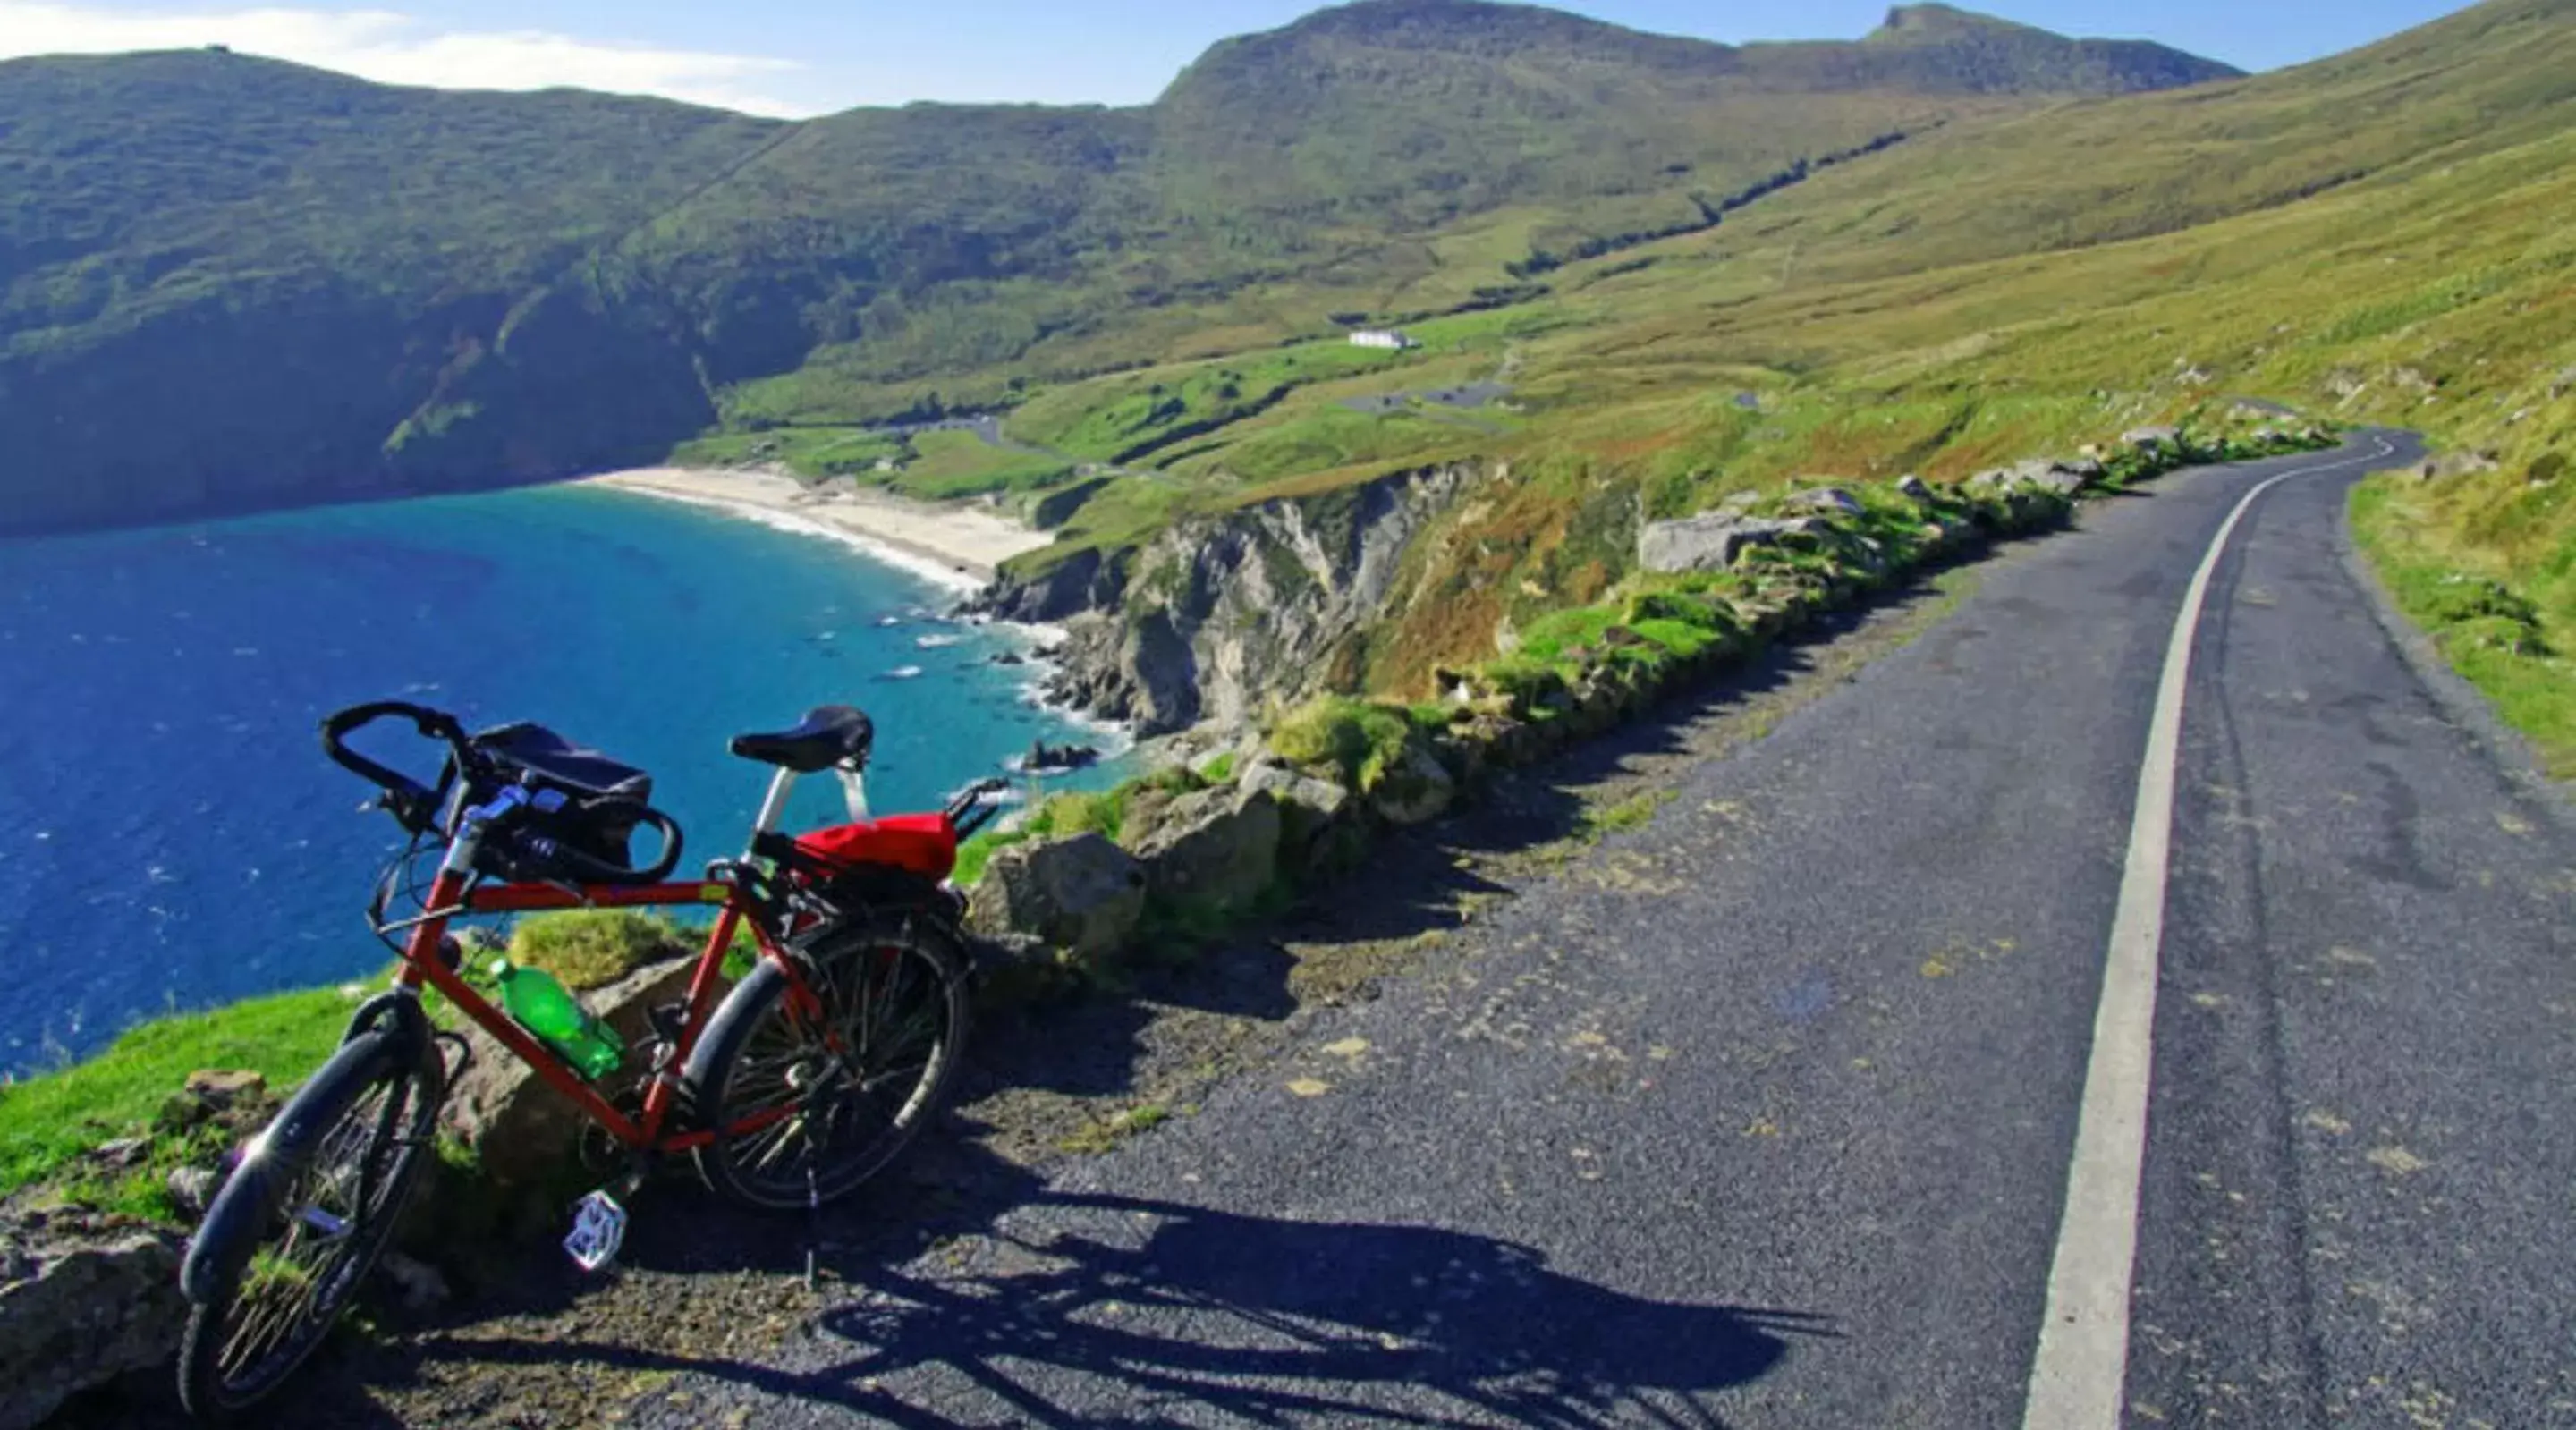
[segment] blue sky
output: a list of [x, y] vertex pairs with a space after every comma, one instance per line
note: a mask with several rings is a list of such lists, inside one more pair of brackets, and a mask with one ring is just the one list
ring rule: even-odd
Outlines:
[[[1308, 0], [911, 0], [486, 0], [0, 0], [0, 55], [181, 46], [218, 42], [395, 82], [521, 88], [558, 84], [666, 95], [768, 113], [803, 114], [920, 99], [1130, 103], [1149, 101], [1186, 62], [1222, 36], [1278, 26], [1317, 6]], [[2150, 38], [2256, 70], [2288, 65], [2365, 43], [2459, 7], [2448, 0], [2125, 0], [1967, 0], [1968, 7], [2071, 34]], [[1562, 7], [1636, 28], [1722, 40], [1859, 37], [1885, 16], [1886, 0], [1578, 0]]]

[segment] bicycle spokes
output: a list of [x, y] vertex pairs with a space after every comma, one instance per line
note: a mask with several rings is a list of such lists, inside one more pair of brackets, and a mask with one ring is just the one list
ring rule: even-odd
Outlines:
[[355, 1221], [314, 1200], [287, 1210], [285, 1235], [274, 1245], [260, 1249], [244, 1271], [235, 1302], [239, 1318], [224, 1342], [219, 1363], [228, 1379], [254, 1367], [294, 1339], [312, 1317], [336, 1305], [351, 1271], [346, 1254]]
[[399, 1124], [409, 1108], [413, 1091], [407, 1083], [373, 1090], [332, 1128], [306, 1165], [293, 1176], [276, 1210], [272, 1238], [251, 1256], [234, 1299], [234, 1319], [223, 1339], [217, 1362], [226, 1380], [258, 1377], [246, 1374], [297, 1344], [312, 1321], [334, 1315], [362, 1270], [354, 1254], [386, 1188], [373, 1151], [383, 1128]]
[[816, 970], [791, 1015], [761, 1030], [738, 1069], [739, 1107], [784, 1106], [792, 1112], [741, 1134], [737, 1162], [767, 1177], [809, 1167], [843, 1139], [869, 1139], [896, 1125], [914, 1098], [940, 1045], [944, 1011], [936, 979], [899, 949], [888, 948], [854, 957], [834, 976]]

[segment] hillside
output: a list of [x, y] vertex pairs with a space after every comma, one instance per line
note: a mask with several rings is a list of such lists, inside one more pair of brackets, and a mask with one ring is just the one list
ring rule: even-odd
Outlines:
[[[0, 306], [0, 529], [347, 495], [384, 486], [393, 475], [379, 453], [447, 371], [505, 332], [569, 343], [596, 315], [557, 312], [542, 289], [583, 254], [687, 195], [767, 140], [776, 125], [665, 103], [572, 93], [472, 95], [388, 88], [280, 63], [211, 52], [0, 63]], [[520, 435], [534, 456], [599, 448], [644, 452], [703, 421], [708, 409], [687, 373], [616, 361], [618, 344], [590, 343], [603, 362], [590, 388]], [[671, 419], [639, 423], [614, 391], [632, 384], [675, 405]]]
[[[1175, 685], [1172, 631], [1194, 643], [1181, 671], [1241, 671], [1243, 655], [1197, 612], [1189, 553], [1278, 528], [1283, 502], [1336, 522], [1429, 469], [1470, 474], [1438, 515], [1406, 512], [1408, 564], [1330, 660], [1274, 673], [1289, 692], [1325, 683], [1421, 696], [1435, 667], [1487, 657], [1512, 630], [1611, 593], [1629, 573], [1638, 522], [1698, 510], [1735, 491], [1840, 477], [1950, 477], [2257, 397], [2337, 418], [2405, 423], [2497, 461], [2391, 506], [2442, 591], [2471, 575], [2504, 582], [2539, 631], [2515, 671], [2576, 710], [2559, 652], [2576, 641], [2566, 570], [2576, 564], [2549, 457], [2576, 445], [2576, 244], [2556, 218], [2576, 195], [2576, 6], [2507, 0], [2327, 62], [2260, 78], [1962, 122], [1768, 196], [1714, 230], [1639, 244], [1550, 271], [1547, 299], [1415, 326], [1426, 347], [1378, 370], [1318, 371], [1274, 399], [1147, 456], [1163, 476], [1111, 489], [1073, 518], [1056, 546], [1016, 562], [1006, 603], [1026, 612], [1108, 608], [1134, 637], [1101, 642], [1110, 689]], [[1071, 443], [1142, 402], [1213, 411], [1212, 393], [1275, 380], [1282, 357], [1249, 354], [1102, 378], [1038, 394], [1012, 417], [1014, 431]], [[1464, 414], [1402, 397], [1508, 369], [1511, 399]], [[1394, 407], [1364, 415], [1350, 403], [1396, 393]]]
[[90, 524], [397, 490], [521, 480], [654, 455], [707, 424], [860, 419], [1012, 396], [1010, 387], [1321, 330], [1326, 314], [1472, 307], [1517, 289], [1511, 267], [1633, 234], [1706, 227], [1724, 198], [1829, 155], [1975, 116], [2210, 77], [2222, 68], [2154, 47], [2073, 41], [1938, 10], [1899, 11], [1888, 32], [1859, 43], [1734, 47], [1645, 35], [1541, 9], [1435, 0], [1367, 0], [1217, 47], [1144, 110], [910, 106], [785, 126], [647, 100], [400, 90], [216, 51], [0, 63], [0, 175], [14, 198], [0, 239], [0, 530]]
[[1936, 8], [1895, 11], [1889, 29], [1861, 43], [1730, 46], [1631, 31], [1555, 11], [1461, 0], [1396, 0], [1324, 11], [1292, 27], [1221, 43], [1182, 75], [1156, 106], [1162, 161], [1180, 205], [1307, 214], [1340, 212], [1428, 224], [1511, 203], [1644, 191], [1718, 192], [1735, 188], [1786, 161], [1847, 148], [1883, 133], [1916, 131], [1974, 96], [2103, 94], [2195, 83], [2235, 74], [2225, 67], [2153, 46], [2077, 41]]
[[[1086, 623], [1074, 689], [1183, 720], [1217, 684], [1228, 708], [1329, 687], [1420, 695], [1441, 664], [1485, 658], [1527, 624], [1623, 590], [1638, 524], [1785, 479], [1961, 474], [2253, 398], [2428, 429], [2465, 453], [2440, 483], [2374, 491], [2364, 529], [2445, 646], [2576, 769], [2572, 529], [2554, 485], [2576, 440], [2567, 212], [2576, 78], [2576, 0], [2495, 0], [2341, 57], [2249, 78], [2150, 45], [2071, 40], [1935, 6], [1902, 9], [1860, 43], [1723, 46], [1642, 34], [1547, 10], [1450, 0], [1369, 0], [1216, 46], [1144, 109], [918, 106], [783, 125], [596, 95], [426, 95], [215, 54], [0, 64], [0, 163], [30, 200], [0, 223], [0, 527], [60, 525], [539, 477], [683, 448], [691, 460], [788, 460], [816, 477], [910, 459], [916, 490], [1039, 496], [1059, 540], [1008, 570], [1002, 608]], [[1281, 669], [1222, 629], [1215, 551], [1337, 586], [1333, 543], [1370, 570]], [[963, 409], [1006, 409], [1011, 449], [888, 438], [863, 424]], [[1399, 321], [1423, 346], [1397, 354], [1349, 348], [1338, 324]]]

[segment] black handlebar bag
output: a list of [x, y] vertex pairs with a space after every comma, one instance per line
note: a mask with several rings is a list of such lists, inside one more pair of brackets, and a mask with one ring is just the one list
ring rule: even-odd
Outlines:
[[[664, 871], [636, 869], [632, 836], [640, 824], [661, 826], [668, 842], [676, 847], [677, 835], [666, 817], [651, 809], [652, 779], [646, 772], [572, 743], [544, 726], [522, 722], [475, 734], [470, 740], [486, 768], [477, 775], [462, 807], [484, 806], [513, 784], [537, 794], [556, 796], [534, 802], [521, 817], [520, 838], [512, 841], [507, 870], [492, 871], [522, 881], [604, 882], [612, 875], [636, 882], [650, 882]], [[564, 849], [581, 856], [577, 862], [548, 854]]]

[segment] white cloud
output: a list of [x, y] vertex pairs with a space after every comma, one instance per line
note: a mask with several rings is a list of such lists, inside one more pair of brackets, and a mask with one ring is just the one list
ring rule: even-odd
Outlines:
[[440, 31], [397, 12], [264, 8], [194, 13], [115, 9], [0, 0], [0, 59], [30, 55], [186, 48], [215, 44], [397, 84], [513, 90], [571, 86], [618, 93], [651, 94], [754, 113], [794, 117], [813, 111], [769, 92], [762, 82], [803, 68], [794, 61], [758, 56], [684, 51], [592, 40], [541, 31]]

